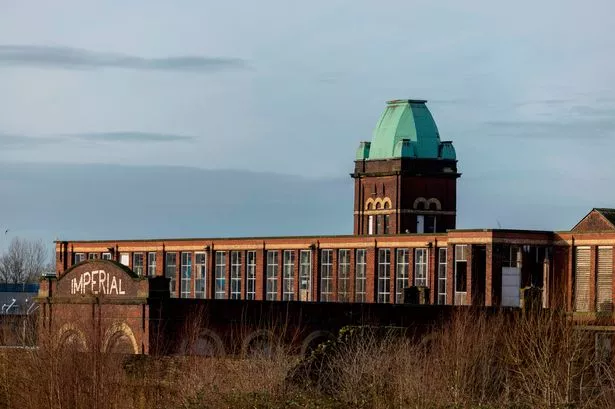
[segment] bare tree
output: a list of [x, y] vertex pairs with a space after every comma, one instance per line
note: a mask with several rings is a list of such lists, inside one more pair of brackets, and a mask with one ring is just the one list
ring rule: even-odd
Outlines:
[[44, 271], [46, 267], [47, 257], [47, 250], [41, 240], [29, 240], [16, 237], [12, 240], [6, 253], [0, 256], [0, 281], [7, 283], [28, 283], [37, 281]]

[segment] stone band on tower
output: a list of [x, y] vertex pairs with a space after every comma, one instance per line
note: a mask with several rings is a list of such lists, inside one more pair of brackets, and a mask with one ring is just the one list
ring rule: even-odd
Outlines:
[[439, 132], [431, 114], [425, 104], [426, 100], [390, 100], [374, 131], [372, 142], [361, 142], [356, 156], [354, 173], [350, 174], [355, 180], [354, 219], [354, 235], [444, 232], [449, 229], [454, 229], [456, 224], [456, 185], [458, 177], [456, 154], [452, 142], [440, 140]]

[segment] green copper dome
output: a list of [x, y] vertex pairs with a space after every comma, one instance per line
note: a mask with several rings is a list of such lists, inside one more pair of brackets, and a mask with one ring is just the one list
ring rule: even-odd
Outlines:
[[388, 101], [386, 107], [377, 124], [371, 143], [362, 142], [357, 152], [356, 159], [361, 160], [401, 158], [434, 159], [443, 159], [456, 160], [456, 154], [451, 142], [441, 142], [436, 124], [430, 112], [425, 104], [426, 100], [394, 100]]

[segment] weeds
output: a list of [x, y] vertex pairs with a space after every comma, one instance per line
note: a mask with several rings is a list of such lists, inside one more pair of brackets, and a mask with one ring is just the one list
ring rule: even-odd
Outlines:
[[[575, 328], [565, 316], [547, 310], [529, 314], [504, 314], [488, 315], [468, 309], [458, 312], [449, 322], [416, 337], [398, 331], [359, 327], [345, 329], [337, 339], [322, 345], [302, 362], [294, 351], [281, 344], [271, 348], [269, 354], [255, 354], [250, 357], [205, 358], [197, 356], [129, 356], [78, 351], [70, 348], [60, 348], [50, 339], [39, 339], [39, 349], [0, 349], [0, 408], [95, 408], [99, 409], [146, 408], [319, 408], [327, 409], [364, 408], [610, 408], [615, 398], [615, 378], [611, 359], [607, 353], [611, 340], [596, 342], [595, 333]], [[92, 339], [87, 345], [98, 345]]]

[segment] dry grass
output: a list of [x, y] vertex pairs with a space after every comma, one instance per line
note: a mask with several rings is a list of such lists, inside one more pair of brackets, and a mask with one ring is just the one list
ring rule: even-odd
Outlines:
[[38, 350], [0, 350], [0, 408], [98, 408], [300, 408], [610, 408], [615, 400], [612, 361], [597, 358], [593, 335], [574, 328], [564, 317], [552, 312], [530, 315], [485, 315], [466, 310], [459, 313], [446, 325], [418, 338], [362, 331], [330, 345], [320, 365], [312, 367], [309, 375], [289, 382], [287, 376], [300, 359], [282, 346], [272, 349], [273, 354], [243, 359], [219, 359], [192, 357], [123, 357], [111, 354], [83, 353], [58, 349], [42, 338]]

